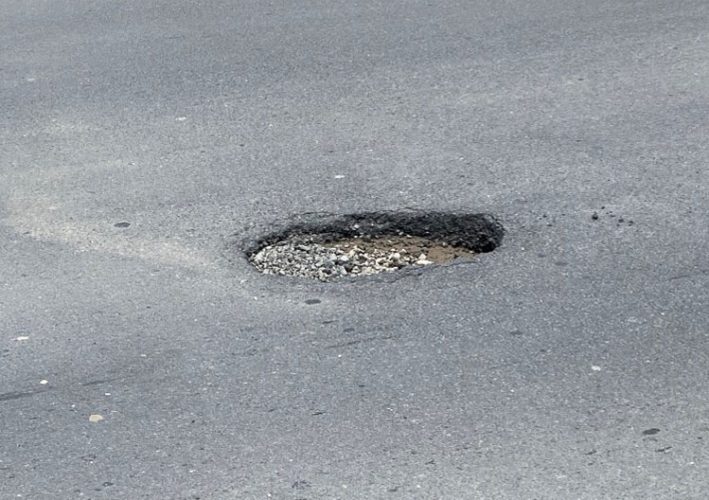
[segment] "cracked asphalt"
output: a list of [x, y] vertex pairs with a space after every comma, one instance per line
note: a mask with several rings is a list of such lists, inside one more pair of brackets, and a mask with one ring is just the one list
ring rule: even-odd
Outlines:
[[[383, 1], [134, 1], [6, 0], [0, 10], [0, 498], [61, 499], [360, 499], [670, 499], [705, 499], [709, 487], [709, 4], [705, 0]], [[297, 214], [406, 209], [493, 213], [507, 230], [502, 246], [470, 263], [335, 283], [261, 275], [249, 266], [241, 252], [244, 235], [263, 234]]]

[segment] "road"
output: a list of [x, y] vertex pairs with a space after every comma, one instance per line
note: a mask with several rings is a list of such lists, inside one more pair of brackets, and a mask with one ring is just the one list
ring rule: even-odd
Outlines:
[[[385, 1], [129, 1], [6, 0], [0, 17], [0, 498], [61, 499], [327, 499], [602, 499], [704, 499], [709, 487], [709, 4], [705, 0]], [[470, 264], [428, 268], [425, 272], [332, 283], [263, 276], [248, 266], [242, 255], [243, 241], [301, 213], [408, 209], [493, 213], [507, 230], [501, 247]]]

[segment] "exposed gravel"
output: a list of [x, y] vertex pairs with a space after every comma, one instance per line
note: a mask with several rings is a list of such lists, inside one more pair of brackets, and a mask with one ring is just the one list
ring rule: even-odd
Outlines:
[[437, 263], [449, 262], [458, 258], [470, 258], [474, 255], [473, 251], [458, 247], [454, 247], [422, 238], [403, 235], [391, 237], [375, 237], [353, 238], [329, 242], [321, 242], [301, 237], [288, 239], [265, 247], [251, 257], [251, 261], [262, 273], [306, 277], [326, 281], [346, 276], [360, 276], [395, 271], [407, 266], [425, 266]]

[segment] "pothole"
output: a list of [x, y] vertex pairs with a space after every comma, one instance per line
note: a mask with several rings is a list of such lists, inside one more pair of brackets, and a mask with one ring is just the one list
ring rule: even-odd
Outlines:
[[501, 243], [504, 231], [499, 222], [492, 216], [484, 214], [429, 212], [378, 212], [331, 216], [303, 216], [304, 220], [261, 238], [247, 250], [247, 256], [252, 265], [265, 274], [306, 277], [325, 281], [397, 271], [409, 267], [424, 267], [474, 260], [477, 254], [491, 252]]

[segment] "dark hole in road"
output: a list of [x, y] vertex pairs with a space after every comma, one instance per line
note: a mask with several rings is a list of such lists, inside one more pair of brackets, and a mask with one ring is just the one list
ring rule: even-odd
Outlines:
[[308, 277], [324, 281], [330, 281], [349, 276], [361, 276], [395, 271], [407, 267], [419, 267], [471, 260], [478, 254], [494, 251], [502, 241], [504, 229], [495, 218], [487, 214], [428, 212], [373, 212], [333, 216], [323, 216], [295, 224], [261, 238], [247, 249], [246, 254], [252, 265], [265, 274]]

